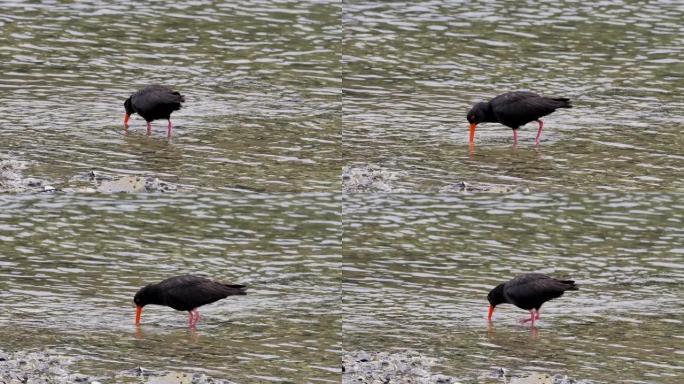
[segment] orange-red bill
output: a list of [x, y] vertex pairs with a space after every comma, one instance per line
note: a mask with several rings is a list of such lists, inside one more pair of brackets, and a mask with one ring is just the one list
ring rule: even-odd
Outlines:
[[124, 125], [126, 125], [127, 127], [129, 119], [130, 118], [130, 114], [125, 114], [124, 121]]
[[135, 325], [139, 325], [140, 324], [142, 309], [144, 308], [141, 306], [136, 306], [136, 312], [135, 321]]
[[476, 125], [478, 124], [473, 123], [471, 124], [470, 125], [470, 129], [469, 142], [472, 143], [474, 142], [475, 133]]
[[488, 315], [488, 320], [491, 320], [495, 307], [491, 305], [489, 306]]

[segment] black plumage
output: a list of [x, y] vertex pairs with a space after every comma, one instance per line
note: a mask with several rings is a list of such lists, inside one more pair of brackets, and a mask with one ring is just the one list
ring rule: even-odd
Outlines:
[[517, 277], [507, 282], [500, 284], [489, 292], [488, 299], [490, 306], [488, 316], [490, 321], [494, 310], [497, 305], [506, 303], [514, 305], [522, 309], [529, 310], [531, 314], [531, 318], [524, 321], [532, 321], [533, 325], [535, 320], [539, 319], [539, 309], [545, 302], [563, 295], [566, 290], [579, 290], [573, 280], [561, 280], [553, 278], [543, 274], [535, 273], [529, 273]]
[[539, 119], [554, 112], [557, 108], [573, 108], [568, 98], [560, 98], [544, 97], [532, 92], [522, 91], [513, 92], [505, 93], [494, 98], [487, 102], [482, 102], [475, 104], [467, 114], [467, 119], [470, 124], [470, 143], [474, 141], [475, 128], [477, 124], [489, 122], [499, 123], [507, 126], [513, 129], [514, 141], [517, 145], [517, 128], [532, 121], [536, 121], [540, 124], [535, 142], [538, 145], [544, 123]]
[[199, 313], [196, 309], [203, 305], [209, 304], [232, 295], [246, 295], [246, 286], [234, 284], [224, 284], [201, 277], [190, 275], [183, 275], [169, 278], [157, 284], [150, 284], [142, 288], [135, 294], [134, 301], [137, 307], [136, 318], [136, 324], [140, 323], [140, 315], [144, 306], [151, 304], [167, 306], [177, 310], [190, 312], [189, 325], [193, 328], [199, 320]]
[[168, 132], [171, 133], [172, 125], [170, 118], [172, 112], [180, 109], [185, 100], [184, 96], [168, 87], [160, 85], [150, 85], [134, 93], [124, 102], [125, 112], [124, 125], [128, 127], [128, 121], [131, 114], [137, 113], [147, 121], [148, 132], [151, 128], [151, 123], [153, 120], [164, 119], [168, 119]]

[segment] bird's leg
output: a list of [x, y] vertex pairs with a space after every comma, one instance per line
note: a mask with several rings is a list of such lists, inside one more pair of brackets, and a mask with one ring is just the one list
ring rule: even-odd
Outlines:
[[535, 120], [538, 122], [539, 126], [535, 141], [535, 145], [538, 145], [541, 135], [543, 127], [543, 121], [541, 120]]
[[170, 119], [168, 119], [167, 134], [167, 135], [169, 138], [172, 134], [172, 123]]
[[536, 320], [539, 320], [540, 318], [539, 310], [535, 310], [536, 316]]
[[193, 328], [194, 326], [194, 319], [193, 310], [190, 310], [189, 313], [188, 326], [189, 328]]
[[530, 311], [531, 315], [531, 327], [535, 328], [534, 327], [535, 319], [536, 315], [535, 311], [537, 310], [533, 309]]
[[531, 321], [533, 326], [534, 324], [535, 317], [534, 310], [533, 308], [531, 311], [530, 309], [530, 318], [521, 319], [520, 322], [522, 324], [524, 324]]
[[201, 317], [199, 312], [196, 308], [195, 311], [195, 315], [196, 317], [195, 322], [195, 326], [198, 323]]
[[518, 138], [517, 133], [517, 129], [513, 129], [513, 136], [514, 142], [514, 146], [517, 146]]
[[149, 120], [147, 123], [147, 134], [148, 136], [151, 135], [152, 128], [151, 123]]

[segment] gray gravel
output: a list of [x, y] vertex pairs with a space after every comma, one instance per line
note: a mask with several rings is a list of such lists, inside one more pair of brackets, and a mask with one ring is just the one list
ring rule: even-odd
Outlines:
[[342, 384], [454, 384], [461, 383], [456, 378], [431, 371], [440, 360], [425, 356], [415, 351], [407, 350], [392, 353], [386, 352], [375, 352], [357, 351], [343, 354], [343, 371]]
[[212, 378], [202, 373], [193, 373], [158, 371], [146, 369], [140, 367], [117, 373], [112, 376], [95, 377], [69, 371], [71, 366], [77, 359], [62, 356], [54, 351], [47, 349], [39, 351], [20, 351], [11, 353], [0, 350], [0, 383], [5, 384], [96, 384], [118, 382], [154, 384], [238, 384], [232, 381]]

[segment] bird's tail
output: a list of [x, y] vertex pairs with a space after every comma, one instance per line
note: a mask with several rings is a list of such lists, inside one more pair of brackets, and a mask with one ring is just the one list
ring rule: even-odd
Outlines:
[[184, 95], [183, 95], [176, 91], [177, 92], [173, 92], [173, 94], [177, 96], [178, 100], [178, 102], [185, 102], [185, 98]]
[[554, 101], [558, 102], [558, 106], [555, 108], [572, 108], [572, 104], [571, 106], [570, 101], [568, 98], [553, 98]]
[[246, 291], [247, 287], [245, 285], [233, 284], [223, 284], [226, 288], [226, 292], [230, 295], [246, 295]]
[[560, 280], [560, 282], [569, 286], [566, 290], [579, 290], [578, 286], [577, 286], [573, 280]]

